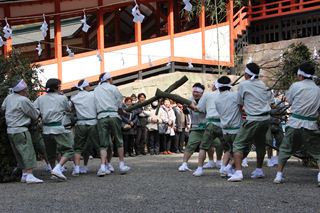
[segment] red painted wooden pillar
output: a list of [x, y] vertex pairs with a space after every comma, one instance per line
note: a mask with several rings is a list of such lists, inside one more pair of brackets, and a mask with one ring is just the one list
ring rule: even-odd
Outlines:
[[[98, 51], [100, 55], [102, 60], [100, 63], [100, 72], [103, 73], [105, 69], [104, 66], [105, 59], [104, 56], [104, 48], [105, 44], [104, 37], [104, 23], [103, 12], [103, 8], [99, 8], [98, 12], [97, 13], [98, 26], [97, 29], [97, 37]], [[103, 0], [98, 0], [99, 7], [103, 5]]]
[[[55, 57], [57, 61], [58, 76], [58, 80], [59, 78], [63, 83], [62, 74], [62, 44], [61, 25], [61, 17], [60, 15], [56, 15], [54, 18], [54, 29], [55, 37], [54, 41], [55, 53]], [[55, 0], [55, 13], [60, 13], [60, 0]]]
[[169, 0], [168, 5], [169, 3], [168, 20], [168, 33], [170, 37], [171, 57], [174, 57], [174, 4], [173, 0]]
[[141, 47], [142, 35], [142, 29], [141, 24], [142, 23], [139, 22], [135, 23], [135, 42], [137, 43], [138, 51], [138, 65], [141, 65], [142, 63], [142, 51]]
[[201, 11], [199, 18], [199, 27], [201, 28], [202, 44], [202, 59], [205, 60], [206, 58], [205, 40], [205, 19], [206, 21], [205, 16], [205, 4], [204, 0], [200, 1], [202, 2]]
[[227, 14], [229, 23], [229, 27], [230, 49], [230, 60], [231, 66], [234, 66], [234, 34], [234, 27], [233, 18], [234, 14], [233, 10], [234, 6], [234, 0], [229, 0], [229, 3], [227, 5], [227, 9], [228, 13]]

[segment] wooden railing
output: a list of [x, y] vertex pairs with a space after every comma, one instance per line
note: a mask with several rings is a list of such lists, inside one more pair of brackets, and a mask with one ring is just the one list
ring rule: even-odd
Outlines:
[[308, 11], [320, 9], [320, 0], [301, 0], [297, 3], [296, 4], [294, 0], [284, 0], [276, 2], [264, 4], [255, 6], [252, 6], [251, 9], [249, 18], [253, 21], [270, 18], [287, 15], [297, 13], [307, 12]]
[[236, 39], [239, 35], [242, 35], [242, 31], [247, 30], [245, 29], [249, 26], [248, 11], [248, 7], [243, 7], [236, 13], [235, 13], [233, 22], [234, 28], [234, 33], [233, 37]]
[[234, 37], [235, 39], [245, 31], [250, 24], [250, 22], [282, 16], [298, 13], [306, 12], [314, 10], [320, 10], [320, 0], [299, 0], [299, 2], [295, 2], [295, 0], [283, 0], [277, 2], [269, 3], [253, 6], [246, 6], [241, 8], [234, 16]]

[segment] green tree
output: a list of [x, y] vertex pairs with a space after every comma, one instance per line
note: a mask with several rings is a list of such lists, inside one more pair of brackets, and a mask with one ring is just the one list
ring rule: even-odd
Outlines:
[[[301, 43], [294, 43], [288, 46], [284, 51], [278, 65], [277, 65], [275, 70], [272, 73], [272, 78], [274, 82], [272, 87], [273, 89], [285, 91], [289, 88], [291, 84], [297, 81], [297, 72], [299, 65], [305, 62], [310, 62], [314, 64], [316, 69], [316, 76], [320, 76], [320, 67], [319, 60], [313, 58], [313, 53], [309, 50], [307, 46], [300, 42]], [[318, 84], [317, 80], [316, 81]]]
[[[35, 99], [42, 88], [41, 83], [38, 77], [38, 72], [43, 72], [39, 69], [39, 65], [31, 63], [31, 60], [23, 56], [17, 51], [13, 50], [9, 57], [0, 56], [0, 101], [2, 105], [2, 103], [7, 95], [8, 95], [9, 89], [16, 82], [20, 79], [24, 79], [28, 86], [31, 101]], [[6, 126], [4, 114], [1, 110], [0, 129], [1, 138], [0, 141], [0, 182], [6, 182], [15, 180], [17, 177], [15, 173], [16, 162], [9, 143], [6, 132]]]

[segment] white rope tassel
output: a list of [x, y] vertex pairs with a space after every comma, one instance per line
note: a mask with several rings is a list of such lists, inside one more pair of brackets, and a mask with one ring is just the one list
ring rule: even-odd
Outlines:
[[97, 51], [96, 55], [100, 63], [101, 61], [102, 63], [102, 58], [98, 50]]
[[74, 53], [72, 51], [68, 46], [67, 44], [66, 48], [66, 52], [67, 52], [69, 57], [73, 58], [74, 57]]
[[168, 62], [166, 66], [169, 67], [171, 66], [171, 57], [168, 57]]
[[123, 53], [121, 53], [121, 58], [122, 66], [126, 65], [125, 64], [125, 60], [123, 56]]
[[187, 12], [191, 12], [192, 11], [192, 7], [193, 7], [191, 3], [190, 4], [190, 0], [183, 0], [183, 1], [185, 5], [184, 10], [189, 11]]
[[36, 48], [36, 49], [38, 52], [38, 56], [40, 57], [43, 50], [41, 46], [41, 44], [39, 41], [38, 44]]
[[189, 61], [188, 64], [188, 69], [190, 69], [194, 68], [193, 63], [192, 65], [192, 61]]
[[141, 22], [139, 23], [142, 23], [145, 17], [143, 14], [142, 15], [139, 9], [139, 7], [136, 1], [135, 0], [135, 5], [132, 10], [133, 20], [133, 22], [137, 23]]
[[12, 29], [11, 29], [9, 24], [7, 20], [7, 17], [5, 17], [5, 21], [6, 23], [5, 27], [3, 27], [4, 38], [5, 37], [7, 39], [12, 38]]
[[89, 31], [87, 30], [89, 30], [91, 26], [90, 27], [87, 23], [87, 18], [85, 12], [85, 10], [83, 10], [83, 19], [82, 19], [79, 21], [83, 24], [82, 31], [87, 32]]
[[48, 27], [48, 25], [45, 19], [45, 14], [43, 14], [43, 22], [40, 28], [43, 39], [45, 39], [47, 35]]
[[149, 66], [153, 66], [151, 56], [149, 54], [148, 59]]

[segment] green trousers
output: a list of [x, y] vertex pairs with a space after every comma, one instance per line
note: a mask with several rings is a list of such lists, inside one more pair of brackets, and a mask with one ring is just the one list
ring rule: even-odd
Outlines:
[[107, 149], [107, 147], [111, 147], [112, 145], [112, 137], [114, 137], [115, 143], [115, 145], [119, 148], [123, 147], [123, 138], [121, 126], [121, 122], [120, 118], [116, 117], [105, 117], [107, 118], [98, 119], [98, 125], [97, 123], [99, 137], [100, 145], [100, 149]]
[[224, 152], [228, 152], [233, 153], [233, 143], [237, 135], [238, 134], [224, 134], [223, 137], [224, 137], [224, 141], [222, 143], [223, 148]]
[[71, 133], [64, 133], [60, 134], [44, 134], [43, 136], [48, 156], [48, 159], [50, 163], [55, 161], [57, 156], [57, 153], [61, 153], [62, 156], [67, 158], [71, 158], [74, 156], [73, 143]]
[[81, 154], [82, 153], [85, 151], [88, 151], [85, 149], [89, 149], [96, 144], [99, 144], [99, 137], [96, 125], [76, 125], [75, 128], [74, 148], [75, 153]]
[[264, 156], [266, 151], [265, 148], [266, 138], [266, 134], [269, 128], [269, 120], [261, 121], [250, 121], [246, 120], [242, 125], [234, 141], [233, 146], [233, 152], [240, 152], [244, 154], [245, 157], [250, 151], [250, 150], [252, 143], [256, 146], [256, 149], [257, 155]]
[[216, 149], [221, 151], [222, 149], [221, 140], [215, 140], [218, 139], [223, 138], [222, 129], [219, 127], [211, 123], [208, 123], [205, 130], [203, 135], [203, 139], [200, 145], [200, 149], [207, 150], [211, 147], [214, 146]]
[[25, 132], [13, 134], [8, 134], [8, 137], [14, 154], [18, 164], [18, 167], [22, 169], [31, 169], [36, 167], [36, 156], [32, 142], [31, 136], [29, 131], [25, 131]]
[[301, 150], [305, 151], [309, 154], [316, 160], [319, 166], [320, 162], [320, 133], [319, 131], [304, 129], [305, 128], [296, 129], [291, 127], [287, 127], [286, 129], [285, 136], [280, 146], [279, 155], [279, 163], [283, 165], [284, 165], [291, 156], [297, 151]]

